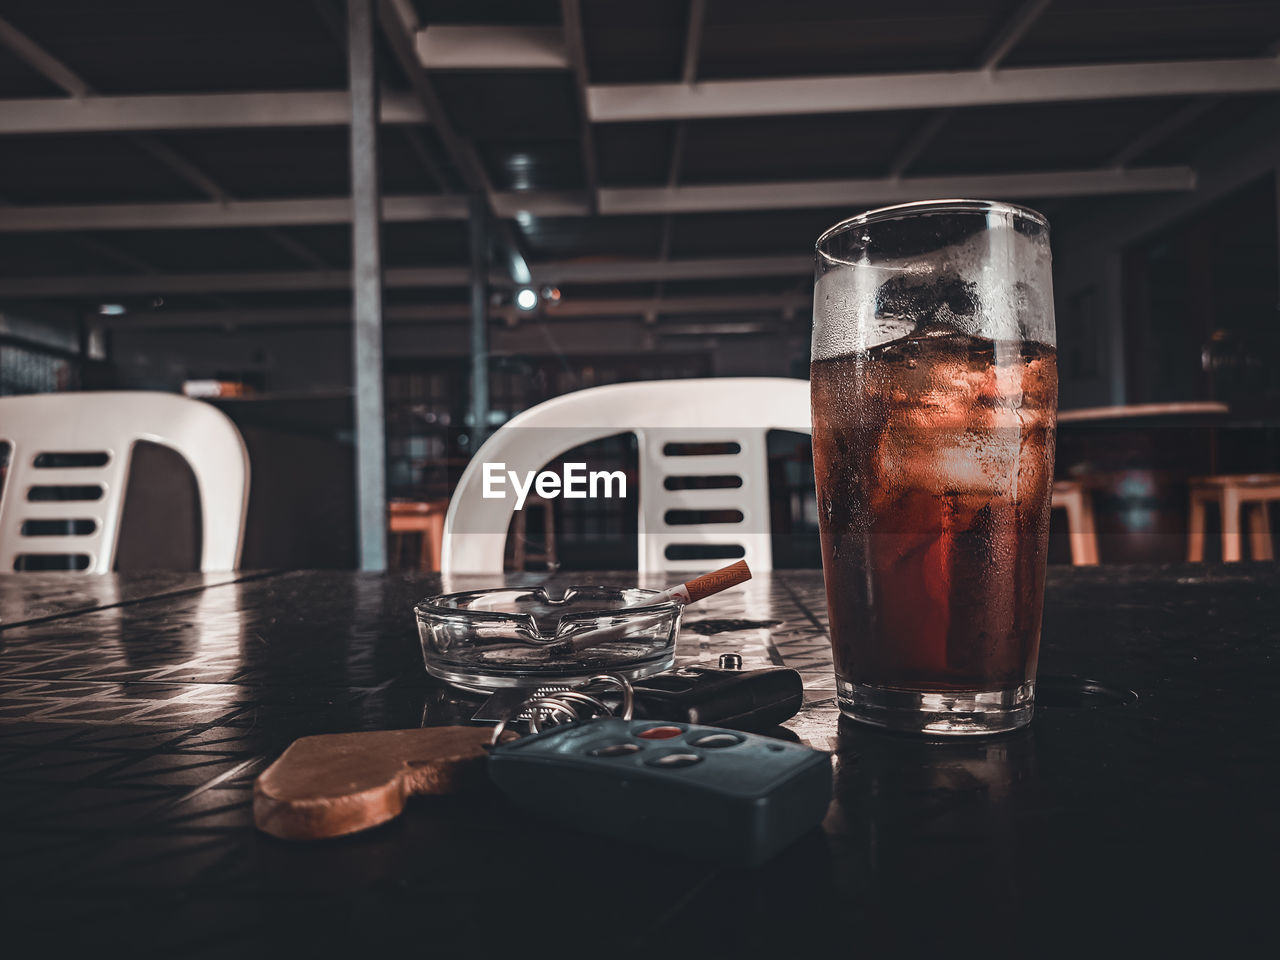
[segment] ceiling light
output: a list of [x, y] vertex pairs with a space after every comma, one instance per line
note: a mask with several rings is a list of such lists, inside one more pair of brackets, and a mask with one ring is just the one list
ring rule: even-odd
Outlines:
[[539, 300], [538, 294], [532, 287], [524, 287], [519, 289], [515, 296], [515, 303], [518, 308], [525, 311], [532, 311], [537, 307]]
[[532, 158], [527, 153], [515, 153], [508, 157], [507, 166], [511, 173], [511, 189], [518, 191], [529, 190], [532, 186], [529, 174], [532, 167]]
[[118, 316], [126, 313], [126, 307], [118, 303], [104, 303], [99, 305], [98, 314], [105, 316]]

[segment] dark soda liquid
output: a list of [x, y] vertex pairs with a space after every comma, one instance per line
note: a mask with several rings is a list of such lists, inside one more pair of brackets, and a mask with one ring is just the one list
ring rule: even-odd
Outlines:
[[843, 682], [923, 692], [1009, 690], [1034, 679], [1039, 646], [1056, 426], [1057, 372], [1055, 349], [1037, 343], [995, 341], [944, 330], [915, 334], [857, 354], [812, 363], [813, 445], [825, 579], [836, 675]]

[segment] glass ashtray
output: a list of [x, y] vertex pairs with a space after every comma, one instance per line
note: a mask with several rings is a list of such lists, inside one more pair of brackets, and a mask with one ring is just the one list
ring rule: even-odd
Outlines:
[[561, 594], [543, 587], [476, 590], [431, 597], [414, 606], [426, 670], [433, 675], [465, 689], [486, 692], [501, 688], [536, 686], [551, 682], [578, 683], [598, 673], [615, 673], [633, 681], [672, 668], [683, 605], [669, 601], [645, 603], [659, 591], [599, 586], [570, 586]]

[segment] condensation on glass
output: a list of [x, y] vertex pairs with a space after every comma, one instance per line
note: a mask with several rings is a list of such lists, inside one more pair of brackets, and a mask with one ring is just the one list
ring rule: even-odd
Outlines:
[[843, 712], [856, 720], [896, 730], [948, 734], [981, 734], [1016, 728], [1031, 719], [1041, 622], [1056, 422], [1057, 373], [1048, 224], [1040, 214], [1022, 207], [982, 201], [934, 201], [871, 211], [830, 228], [817, 242], [812, 364], [813, 440], [823, 559], [839, 702]]

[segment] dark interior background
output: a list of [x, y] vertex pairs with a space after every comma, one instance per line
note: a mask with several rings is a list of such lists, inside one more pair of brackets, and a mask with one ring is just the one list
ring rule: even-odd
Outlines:
[[[1205, 456], [1220, 469], [1276, 470], [1279, 265], [1276, 182], [1280, 161], [1280, 93], [1192, 94], [952, 108], [608, 122], [588, 121], [571, 66], [514, 69], [495, 64], [423, 70], [453, 128], [496, 192], [531, 200], [505, 221], [509, 239], [534, 268], [569, 269], [558, 296], [527, 315], [513, 310], [505, 240], [491, 237], [491, 429], [536, 402], [587, 385], [664, 377], [807, 374], [812, 242], [823, 229], [867, 205], [593, 215], [583, 205], [599, 190], [871, 179], [1186, 168], [1195, 172], [1194, 190], [1149, 193], [1062, 191], [1000, 196], [1042, 209], [1052, 223], [1063, 408], [1220, 399], [1233, 409]], [[11, 133], [0, 122], [0, 394], [62, 389], [180, 389], [186, 380], [212, 378], [245, 384], [251, 395], [217, 401], [243, 430], [255, 470], [244, 563], [248, 566], [350, 566], [354, 561], [349, 289], [311, 280], [351, 269], [350, 224], [8, 230], [5, 214], [46, 206], [346, 197], [351, 186], [346, 126]], [[420, 28], [580, 28], [587, 86], [977, 69], [1029, 6], [1015, 0], [904, 0], [889, 7], [830, 0], [583, 2], [575, 25], [557, 0], [413, 1]], [[232, 0], [212, 6], [188, 0], [7, 0], [0, 15], [97, 97], [346, 89], [345, 7], [336, 0]], [[466, 220], [385, 222], [387, 494], [423, 500], [447, 495], [470, 455]], [[1280, 39], [1280, 5], [1272, 0], [1053, 0], [1004, 48], [1000, 68], [1275, 57]], [[380, 180], [384, 196], [465, 197], [468, 181], [437, 123], [385, 123], [380, 130]], [[183, 552], [193, 507], [159, 507], [162, 498], [183, 502], [186, 480], [157, 452], [138, 451], [120, 565]], [[812, 497], [802, 444], [774, 439], [770, 464], [779, 565], [814, 564]], [[634, 529], [634, 503], [597, 516], [559, 502], [563, 562], [580, 567], [618, 566]], [[0, 44], [0, 100], [68, 97], [66, 86]], [[1184, 490], [1146, 488], [1101, 506], [1112, 536], [1128, 536], [1140, 510], [1172, 510]], [[656, 280], [629, 266], [770, 257], [770, 269]], [[1204, 459], [1176, 428], [1169, 434], [1109, 435], [1110, 448], [1149, 444], [1193, 472]], [[411, 79], [379, 30], [378, 63], [385, 100], [413, 95]], [[455, 282], [400, 281], [397, 269], [452, 269]], [[302, 275], [292, 286], [218, 280], [223, 274]], [[598, 454], [624, 464], [625, 443]], [[609, 280], [589, 280], [589, 269], [615, 268]], [[164, 550], [139, 528], [153, 520]]]

